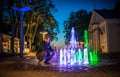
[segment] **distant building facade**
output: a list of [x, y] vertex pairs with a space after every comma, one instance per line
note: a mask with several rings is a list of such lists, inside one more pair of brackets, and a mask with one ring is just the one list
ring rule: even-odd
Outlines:
[[113, 53], [120, 52], [120, 12], [116, 12], [112, 10], [94, 10], [92, 14], [92, 15], [89, 26], [88, 30], [89, 34], [89, 44], [91, 49], [94, 49], [99, 51], [99, 53]]
[[[0, 54], [2, 52], [11, 53], [12, 52], [11, 49], [11, 36], [6, 34], [0, 33]], [[16, 53], [20, 53], [20, 39], [16, 38], [14, 38], [14, 52]], [[28, 53], [29, 51], [29, 49], [27, 47], [27, 42], [25, 41], [24, 49], [24, 53]]]

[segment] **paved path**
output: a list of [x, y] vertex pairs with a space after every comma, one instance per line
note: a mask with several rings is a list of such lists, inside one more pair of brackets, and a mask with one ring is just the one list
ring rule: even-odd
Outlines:
[[24, 59], [20, 59], [19, 57], [10, 57], [2, 59], [2, 61], [0, 58], [0, 77], [119, 77], [120, 75], [120, 66], [119, 68], [120, 63], [119, 61], [115, 62], [115, 60], [112, 64], [112, 62], [104, 63], [103, 61], [103, 64], [98, 66], [90, 67], [92, 66], [84, 66], [68, 67], [42, 67], [37, 65], [38, 60], [35, 58], [35, 54], [28, 54], [30, 55], [26, 55]]

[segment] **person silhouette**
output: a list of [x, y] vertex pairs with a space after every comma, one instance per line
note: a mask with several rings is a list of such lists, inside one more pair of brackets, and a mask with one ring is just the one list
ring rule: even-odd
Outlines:
[[48, 36], [46, 36], [42, 42], [40, 44], [40, 51], [38, 51], [36, 55], [39, 60], [40, 63], [41, 61], [41, 64], [51, 64], [49, 61], [51, 60], [54, 54], [53, 50], [54, 51], [55, 50], [51, 47], [50, 42], [50, 37]]

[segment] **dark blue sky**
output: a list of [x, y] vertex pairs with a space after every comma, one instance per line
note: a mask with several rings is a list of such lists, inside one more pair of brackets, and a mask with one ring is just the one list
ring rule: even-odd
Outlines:
[[55, 5], [58, 10], [59, 11], [54, 14], [54, 15], [56, 19], [59, 23], [59, 26], [60, 32], [57, 37], [58, 37], [58, 40], [54, 42], [53, 42], [57, 47], [61, 47], [65, 45], [64, 42], [64, 33], [62, 31], [64, 30], [63, 21], [68, 19], [69, 16], [72, 10], [73, 11], [75, 12], [82, 9], [89, 11], [93, 11], [94, 7], [95, 4], [95, 9], [103, 9], [104, 8], [109, 9], [113, 9], [113, 8], [115, 5], [116, 0], [52, 0]]

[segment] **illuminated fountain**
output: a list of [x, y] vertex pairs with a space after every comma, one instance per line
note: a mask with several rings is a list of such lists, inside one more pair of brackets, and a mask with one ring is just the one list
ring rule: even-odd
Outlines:
[[70, 45], [72, 49], [75, 49], [76, 47], [76, 40], [74, 27], [72, 27], [71, 32]]
[[89, 49], [88, 42], [88, 34], [86, 29], [84, 32], [84, 39], [85, 45], [84, 49], [82, 49], [76, 46], [76, 40], [74, 27], [72, 27], [71, 31], [70, 46], [66, 46], [65, 48], [60, 49], [60, 53], [59, 60], [60, 64], [64, 65], [68, 64], [72, 65], [77, 64], [85, 64], [83, 65], [88, 64], [94, 64], [93, 61], [96, 62], [97, 60], [97, 51], [91, 51], [87, 49]]

